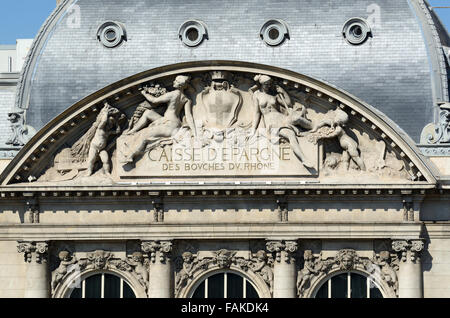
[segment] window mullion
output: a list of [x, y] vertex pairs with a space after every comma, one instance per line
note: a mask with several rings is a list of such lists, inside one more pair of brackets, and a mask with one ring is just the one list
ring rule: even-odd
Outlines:
[[347, 298], [351, 298], [351, 274], [352, 273], [348, 272], [347, 277], [347, 294], [348, 292]]
[[121, 277], [120, 282], [120, 298], [123, 298], [123, 289], [124, 281]]
[[104, 273], [102, 273], [101, 280], [101, 297], [103, 300], [104, 296]]
[[331, 277], [328, 281], [328, 298], [332, 299], [330, 298], [332, 298], [331, 287], [332, 283], [331, 285]]
[[82, 287], [81, 285], [82, 291], [82, 298], [85, 298], [85, 284], [86, 280], [83, 280], [82, 283]]
[[208, 277], [205, 281], [205, 299], [209, 298], [208, 297]]
[[246, 288], [247, 284], [247, 282], [246, 278], [243, 277], [243, 297], [244, 299], [247, 298], [246, 292], [247, 292]]
[[227, 274], [225, 271], [224, 276], [224, 297], [226, 300], [227, 296]]

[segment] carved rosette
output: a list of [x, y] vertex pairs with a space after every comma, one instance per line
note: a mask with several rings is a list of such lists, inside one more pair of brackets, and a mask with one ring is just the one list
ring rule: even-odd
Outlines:
[[39, 264], [42, 264], [47, 262], [48, 250], [48, 243], [46, 242], [19, 242], [17, 248], [19, 253], [24, 253], [24, 256], [25, 262], [30, 263], [33, 261], [33, 255], [34, 257], [34, 261]]
[[298, 246], [297, 242], [293, 241], [271, 241], [266, 243], [266, 249], [271, 253], [275, 253], [275, 258], [276, 262], [280, 263], [282, 260], [282, 255], [284, 255], [283, 261], [287, 263], [291, 263], [294, 259], [293, 254], [297, 251], [298, 247]]
[[398, 280], [397, 276], [398, 268], [398, 261], [394, 253], [393, 255], [388, 251], [383, 251], [371, 258], [359, 256], [355, 250], [351, 249], [342, 249], [337, 252], [335, 256], [331, 258], [323, 259], [322, 253], [318, 254], [313, 254], [312, 250], [305, 250], [303, 258], [303, 266], [298, 273], [297, 280], [297, 291], [299, 297], [311, 297], [312, 289], [319, 286], [317, 285], [333, 272], [357, 270], [369, 274], [372, 280], [383, 286], [388, 295], [392, 297], [396, 297], [398, 290]]
[[172, 251], [172, 247], [173, 245], [171, 241], [150, 241], [148, 242], [142, 242], [141, 244], [141, 248], [143, 252], [148, 253], [150, 258], [150, 262], [154, 264], [156, 261], [158, 255], [159, 258], [159, 262], [161, 263], [165, 263], [170, 257], [170, 252]]
[[413, 263], [420, 262], [421, 251], [422, 252], [424, 248], [424, 241], [421, 239], [417, 239], [415, 240], [396, 240], [392, 242], [392, 247], [394, 251], [400, 254], [400, 260], [403, 262], [409, 262], [409, 261]]

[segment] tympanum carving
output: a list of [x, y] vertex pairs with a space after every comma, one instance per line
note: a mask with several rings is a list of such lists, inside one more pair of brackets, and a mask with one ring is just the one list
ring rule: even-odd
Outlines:
[[256, 75], [247, 73], [216, 70], [208, 72], [177, 75], [142, 84], [140, 93], [133, 98], [138, 103], [119, 107], [106, 103], [87, 132], [70, 147], [62, 149], [55, 157], [52, 167], [39, 178], [38, 182], [69, 181], [87, 183], [101, 182], [112, 183], [172, 177], [238, 177], [243, 176], [290, 177], [313, 177], [321, 181], [331, 181], [346, 177], [350, 169], [359, 170], [359, 174], [352, 174], [352, 178], [362, 177], [366, 180], [383, 178], [404, 180], [409, 177], [404, 160], [394, 153], [388, 144], [371, 132], [374, 126], [364, 128], [362, 123], [352, 119], [356, 113], [343, 107], [337, 107], [332, 98], [327, 102], [320, 98], [321, 93], [315, 94], [296, 84], [263, 74]]

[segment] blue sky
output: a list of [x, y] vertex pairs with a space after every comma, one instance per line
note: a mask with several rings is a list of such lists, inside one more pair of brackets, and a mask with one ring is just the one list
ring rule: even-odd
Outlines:
[[[56, 0], [1, 0], [2, 4], [0, 6], [0, 44], [15, 44], [15, 40], [19, 38], [34, 38], [43, 23], [50, 14], [56, 5]], [[450, 9], [436, 9], [441, 19], [446, 26], [448, 31], [450, 29]], [[430, 0], [430, 6], [450, 6], [450, 0]]]

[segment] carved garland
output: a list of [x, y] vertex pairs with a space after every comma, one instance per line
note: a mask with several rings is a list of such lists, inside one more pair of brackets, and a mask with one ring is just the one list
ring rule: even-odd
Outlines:
[[125, 278], [131, 278], [129, 282], [134, 286], [133, 281], [137, 282], [143, 290], [147, 291], [149, 279], [148, 261], [141, 252], [134, 252], [131, 257], [124, 259], [116, 258], [112, 252], [102, 250], [98, 250], [87, 253], [85, 257], [78, 259], [74, 253], [65, 250], [58, 253], [59, 265], [52, 273], [51, 287], [53, 297], [63, 297], [66, 290], [70, 287], [79, 288], [80, 278], [85, 274], [92, 271], [108, 270], [122, 274]]
[[212, 270], [223, 269], [233, 269], [247, 273], [260, 278], [270, 291], [271, 295], [273, 290], [273, 260], [269, 254], [262, 250], [254, 254], [248, 259], [241, 257], [236, 257], [236, 251], [230, 251], [226, 249], [223, 249], [213, 252], [214, 257], [205, 257], [200, 259], [197, 254], [187, 251], [182, 254], [182, 263], [176, 274], [175, 283], [175, 294], [177, 298], [186, 296], [186, 286], [192, 286], [192, 283], [207, 272]]
[[356, 270], [368, 274], [380, 287], [383, 290], [386, 297], [397, 297], [398, 293], [398, 281], [397, 274], [399, 266], [398, 265], [399, 261], [395, 254], [392, 254], [388, 251], [383, 251], [371, 258], [365, 257], [360, 257], [354, 249], [344, 249], [337, 252], [333, 258], [323, 259], [321, 254], [315, 254], [310, 250], [305, 250], [303, 257], [303, 268], [298, 272], [297, 281], [297, 290], [299, 298], [308, 298], [313, 297], [314, 292], [324, 280], [328, 276], [335, 272]]

